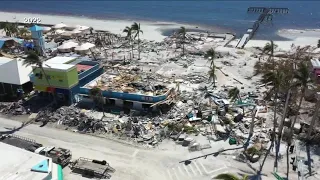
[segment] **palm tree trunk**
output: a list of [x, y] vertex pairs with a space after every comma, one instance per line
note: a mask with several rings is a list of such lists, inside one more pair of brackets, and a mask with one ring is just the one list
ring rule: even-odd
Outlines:
[[293, 129], [296, 122], [297, 118], [299, 114], [298, 114], [301, 107], [302, 102], [304, 95], [305, 89], [303, 88], [299, 102], [298, 108], [298, 112], [293, 121], [291, 124], [290, 131], [290, 133], [288, 137], [287, 147], [286, 151], [287, 163], [287, 171], [286, 173], [288, 179], [289, 177], [289, 164], [288, 166], [289, 162], [289, 149], [292, 143]]
[[260, 167], [259, 173], [261, 173], [267, 157], [270, 153], [274, 146], [275, 136], [276, 129], [277, 117], [276, 119], [277, 111], [277, 107], [276, 102], [277, 98], [276, 98], [278, 94], [278, 87], [275, 92], [275, 96], [273, 102], [275, 104], [274, 113], [273, 127], [273, 131], [272, 132], [270, 142], [271, 140], [271, 144], [267, 151], [267, 153], [266, 153], [263, 161]]
[[290, 88], [287, 93], [286, 102], [285, 101], [285, 106], [282, 118], [280, 124], [279, 128], [278, 129], [278, 137], [276, 147], [276, 156], [274, 164], [274, 171], [277, 172], [278, 164], [279, 153], [281, 140], [282, 138], [282, 134], [284, 123], [286, 116], [288, 106], [291, 92], [291, 88]]
[[101, 92], [101, 97], [103, 101], [102, 102], [102, 107], [103, 117], [101, 118], [105, 117], [105, 113], [104, 108], [105, 104], [105, 100]]
[[261, 175], [261, 173], [263, 169], [265, 162], [272, 149], [274, 145], [274, 135], [271, 139], [271, 144], [267, 151], [260, 167], [259, 172], [258, 170], [258, 175]]
[[286, 152], [286, 178], [289, 179], [289, 170], [290, 166], [289, 159], [289, 147], [291, 146], [287, 145]]
[[[51, 88], [51, 85], [47, 76], [42, 66], [40, 66], [41, 69], [45, 77], [47, 83], [50, 88]], [[53, 101], [55, 105], [57, 103], [56, 99], [55, 94], [51, 92], [50, 94], [54, 95], [53, 96]]]
[[139, 31], [138, 34], [138, 58], [140, 61], [140, 44]]
[[291, 125], [289, 138], [288, 143], [289, 143], [291, 144], [293, 132], [294, 124], [295, 124], [299, 114], [299, 109], [300, 111], [301, 106], [305, 91], [305, 88], [303, 87], [301, 95], [299, 102], [297, 115], [295, 117]]
[[96, 58], [92, 50], [91, 49], [90, 47], [89, 50], [91, 53], [95, 61], [96, 61]]
[[253, 136], [254, 124], [255, 116], [257, 112], [256, 106], [254, 110], [252, 113], [252, 119], [250, 125], [249, 135], [247, 140], [244, 146], [244, 150], [246, 151], [248, 146], [249, 146], [250, 141], [252, 136]]
[[[317, 100], [314, 114], [310, 124], [310, 127], [307, 134], [307, 138], [308, 142], [311, 138], [310, 139], [311, 135], [311, 134], [315, 125], [315, 123], [318, 118], [318, 114], [320, 106], [320, 100], [317, 98], [320, 98], [320, 97], [316, 97]], [[316, 95], [319, 96], [319, 94]]]
[[185, 53], [185, 48], [184, 43], [185, 45], [185, 39], [183, 37], [183, 43], [182, 41], [183, 49], [183, 57]]
[[130, 42], [131, 40], [131, 48], [132, 54], [132, 58], [134, 58], [134, 42], [131, 38]]
[[214, 68], [213, 71], [213, 86], [216, 87], [216, 86], [215, 82], [216, 78], [215, 72], [214, 63], [212, 67]]

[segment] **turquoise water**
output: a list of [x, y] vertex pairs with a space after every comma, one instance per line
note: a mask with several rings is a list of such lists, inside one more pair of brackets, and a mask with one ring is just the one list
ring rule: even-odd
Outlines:
[[121, 19], [136, 20], [159, 21], [178, 22], [198, 25], [207, 27], [209, 29], [214, 29], [215, 26], [240, 35], [244, 33], [248, 27], [252, 25], [257, 18], [259, 14], [247, 14], [246, 9], [251, 6], [278, 7], [290, 8], [290, 13], [282, 15], [275, 15], [273, 19], [273, 23], [263, 25], [263, 28], [260, 28], [256, 38], [261, 39], [279, 38], [274, 34], [278, 29], [287, 28], [301, 29], [314, 28], [320, 28], [320, 12], [318, 9], [320, 6], [320, 1], [240, 1], [172, 1], [165, 0], [159, 1], [106, 1], [66, 1], [59, 0], [55, 1], [1, 1], [0, 11], [20, 12], [24, 12], [80, 16], [105, 19]]

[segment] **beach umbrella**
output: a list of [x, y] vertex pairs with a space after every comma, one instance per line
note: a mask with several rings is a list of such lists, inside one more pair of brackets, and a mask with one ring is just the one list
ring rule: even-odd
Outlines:
[[80, 30], [74, 29], [74, 30], [70, 32], [73, 34], [80, 34], [82, 32]]
[[47, 32], [51, 30], [51, 27], [42, 26], [41, 28], [43, 29], [43, 32]]
[[64, 43], [60, 46], [59, 45], [58, 50], [61, 50], [70, 49], [78, 46], [78, 43], [71, 41]]
[[65, 36], [69, 37], [73, 34], [72, 33], [71, 31], [66, 31], [62, 33], [61, 36]]
[[61, 34], [65, 32], [65, 30], [57, 29], [59, 30], [55, 30], [56, 35], [57, 34]]
[[67, 25], [63, 23], [59, 23], [55, 25], [51, 28], [58, 29], [59, 29], [67, 27]]
[[89, 27], [87, 26], [75, 25], [77, 26], [74, 26], [76, 30], [83, 31], [89, 29]]

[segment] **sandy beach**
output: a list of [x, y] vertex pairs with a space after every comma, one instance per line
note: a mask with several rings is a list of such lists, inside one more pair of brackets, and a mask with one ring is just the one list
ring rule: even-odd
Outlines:
[[[74, 25], [82, 25], [92, 27], [99, 30], [106, 30], [116, 34], [120, 34], [124, 35], [122, 32], [125, 27], [131, 25], [134, 21], [122, 20], [105, 20], [89, 18], [86, 17], [72, 16], [46, 15], [42, 14], [20, 13], [4, 12], [0, 12], [0, 21], [19, 22], [23, 22], [25, 18], [30, 18], [35, 17], [40, 19], [42, 24], [52, 24], [63, 23], [71, 26]], [[275, 42], [281, 50], [289, 50], [292, 44], [303, 46], [310, 45], [315, 46], [317, 43], [317, 39], [320, 35], [320, 29], [307, 29], [303, 30], [287, 29], [278, 30], [277, 35], [289, 39], [286, 41], [275, 41]], [[138, 21], [141, 25], [143, 32], [141, 39], [151, 40], [159, 42], [163, 40], [165, 37], [162, 33], [163, 31], [180, 28], [182, 26], [186, 27], [186, 29], [191, 29], [208, 30], [203, 27], [201, 27], [185, 24], [181, 24], [173, 22], [159, 22], [161, 21], [154, 22]], [[262, 47], [269, 41], [265, 40], [250, 40], [246, 46], [246, 48], [253, 47]], [[238, 38], [229, 44], [234, 45], [238, 42]], [[239, 39], [241, 35], [237, 35]]]
[[[42, 24], [52, 24], [63, 23], [71, 26], [74, 25], [80, 25], [92, 27], [99, 30], [106, 30], [112, 33], [117, 34], [122, 34], [123, 29], [127, 26], [130, 26], [134, 21], [122, 20], [108, 20], [92, 19], [84, 17], [67, 16], [49, 15], [38, 14], [22, 13], [0, 12], [0, 21], [17, 22], [24, 22], [24, 18], [31, 18], [35, 17], [40, 19]], [[179, 28], [184, 25], [186, 28], [196, 28], [189, 25], [184, 24], [180, 24], [168, 22], [140, 22], [143, 33], [141, 36], [142, 39], [158, 41], [161, 41], [166, 37], [162, 35], [161, 31], [166, 31], [164, 30], [171, 29]]]

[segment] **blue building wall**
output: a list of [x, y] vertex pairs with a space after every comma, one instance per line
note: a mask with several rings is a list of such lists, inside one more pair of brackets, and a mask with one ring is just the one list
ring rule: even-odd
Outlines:
[[97, 67], [96, 66], [94, 70], [95, 71], [90, 71], [91, 70], [91, 69], [85, 72], [90, 72], [90, 74], [88, 73], [85, 74], [85, 77], [83, 74], [80, 79], [80, 75], [79, 77], [79, 83], [80, 87], [81, 87], [87, 84], [99, 76], [103, 73], [103, 68], [98, 66]]
[[[83, 79], [87, 77], [87, 76], [91, 76], [91, 74], [100, 69], [103, 69], [99, 67], [99, 64], [96, 64], [96, 65], [89, 69], [79, 74], [78, 75], [79, 80], [80, 82], [82, 78]], [[81, 65], [84, 64], [82, 65], [87, 65], [85, 64], [81, 63]]]
[[[68, 94], [69, 98], [68, 100], [71, 105], [74, 101], [75, 103], [75, 95], [79, 94], [80, 92], [80, 88], [102, 74], [103, 72], [103, 68], [99, 68], [99, 66], [94, 66], [96, 67], [89, 69], [92, 71], [87, 71], [80, 74], [84, 74], [86, 75], [81, 77], [83, 78], [79, 79], [79, 83], [70, 89], [65, 89], [57, 88], [55, 89], [56, 93], [60, 93], [65, 95], [67, 96]], [[88, 72], [90, 73], [87, 73]]]
[[[154, 103], [165, 100], [167, 98], [168, 94], [168, 93], [158, 96], [150, 96], [139, 94], [134, 94], [121, 92], [107, 91], [102, 91], [102, 95], [107, 98], [112, 98], [125, 100], [134, 101], [146, 102], [150, 103]], [[80, 87], [80, 93], [83, 94], [89, 94], [90, 88]]]

